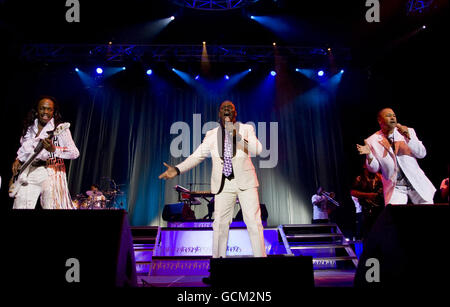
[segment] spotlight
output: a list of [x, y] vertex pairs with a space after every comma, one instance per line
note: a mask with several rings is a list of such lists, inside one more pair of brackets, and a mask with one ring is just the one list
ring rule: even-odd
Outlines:
[[295, 69], [296, 72], [300, 72], [300, 69], [298, 68]]
[[110, 40], [108, 44], [111, 45], [112, 45], [112, 42]]
[[207, 42], [203, 41], [203, 45], [207, 44], [205, 43]]
[[271, 76], [275, 76], [276, 74], [276, 72], [274, 71], [272, 71], [270, 72]]
[[250, 72], [253, 70], [250, 68], [247, 70]]
[[226, 80], [229, 80], [229, 76], [227, 75], [224, 76]]
[[172, 71], [175, 71], [175, 68], [172, 68]]
[[103, 73], [103, 69], [99, 67], [96, 69], [97, 74], [102, 74]]
[[426, 29], [426, 25], [424, 25], [423, 24], [422, 29]]
[[251, 15], [253, 16], [250, 16], [251, 19], [255, 19], [255, 16]]
[[[147, 75], [151, 75], [152, 74], [152, 70], [150, 69], [149, 68], [146, 72]], [[172, 68], [172, 70], [173, 70], [173, 69]]]
[[277, 43], [273, 42], [273, 46], [276, 46], [276, 44]]
[[79, 70], [76, 66], [75, 71], [78, 72], [79, 72]]
[[126, 70], [126, 67], [122, 67], [122, 70]]
[[318, 71], [317, 75], [318, 73], [318, 76], [322, 77], [324, 75], [324, 71], [323, 70], [319, 70], [321, 71]]
[[341, 69], [340, 73], [344, 73], [344, 69]]
[[174, 20], [175, 18], [176, 17], [172, 16], [171, 15], [170, 20]]
[[331, 51], [331, 48], [326, 49], [329, 51]]
[[195, 80], [198, 80], [200, 76], [198, 74], [195, 78]]

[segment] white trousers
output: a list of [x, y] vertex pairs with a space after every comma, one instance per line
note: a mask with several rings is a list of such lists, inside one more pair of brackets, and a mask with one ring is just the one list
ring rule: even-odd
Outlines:
[[408, 197], [413, 204], [433, 204], [433, 199], [429, 200], [426, 200], [421, 197], [414, 189], [408, 186], [395, 186], [393, 193], [389, 202], [390, 203], [394, 205], [399, 204], [407, 204], [408, 202]]
[[[15, 198], [14, 202], [13, 209], [34, 209], [37, 203], [39, 197], [43, 191], [43, 187], [48, 179], [48, 173], [47, 169], [43, 166], [36, 167], [30, 166], [26, 175], [26, 180], [27, 184], [21, 186]], [[47, 205], [43, 202], [41, 197], [41, 206], [45, 209], [54, 209]]]
[[230, 224], [232, 221], [237, 196], [238, 197], [249, 236], [254, 257], [266, 257], [263, 230], [259, 200], [257, 188], [252, 188], [244, 190], [240, 190], [237, 185], [235, 178], [231, 180], [225, 179], [224, 186], [220, 194], [215, 195], [213, 231], [213, 244], [212, 253], [214, 258], [222, 257], [226, 257], [229, 229]]

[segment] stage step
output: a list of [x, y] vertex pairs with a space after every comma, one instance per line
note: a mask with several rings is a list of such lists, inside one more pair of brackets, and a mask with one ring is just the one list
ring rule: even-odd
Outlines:
[[335, 233], [322, 233], [318, 234], [302, 234], [290, 235], [286, 235], [287, 240], [288, 239], [292, 239], [315, 238], [328, 238], [333, 237], [340, 238], [345, 237], [341, 234]]
[[345, 248], [349, 247], [349, 245], [335, 244], [316, 244], [314, 245], [304, 245], [296, 246], [294, 245], [290, 246], [290, 249], [305, 249], [303, 250], [310, 249], [317, 249], [336, 248]]
[[313, 256], [313, 268], [316, 270], [331, 269], [340, 269], [347, 268], [356, 269], [358, 259], [351, 247], [345, 240], [345, 238], [336, 224], [296, 224], [292, 225], [280, 225], [279, 230], [280, 239], [285, 245], [287, 250], [292, 254], [296, 256]]
[[160, 227], [156, 226], [143, 226], [137, 227], [135, 226], [130, 228], [133, 239], [133, 243], [138, 244], [155, 244], [159, 231]]
[[133, 240], [134, 252], [136, 264], [136, 271], [138, 275], [148, 275], [150, 271], [152, 262], [152, 258], [154, 251], [155, 246], [159, 233], [160, 228], [153, 226], [143, 226], [141, 227], [130, 227], [132, 235]]

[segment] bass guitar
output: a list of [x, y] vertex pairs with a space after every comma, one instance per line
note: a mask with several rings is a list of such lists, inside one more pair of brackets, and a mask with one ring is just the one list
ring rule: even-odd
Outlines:
[[[14, 174], [9, 183], [9, 190], [8, 192], [10, 197], [13, 198], [16, 196], [19, 190], [22, 185], [26, 185], [26, 169], [27, 171], [34, 160], [44, 148], [43, 143], [43, 139], [41, 139], [34, 150], [34, 153], [28, 158], [26, 162], [23, 163], [15, 174]], [[63, 123], [58, 125], [56, 129], [53, 131], [48, 132], [49, 138], [60, 135], [64, 131], [70, 127], [70, 123]]]

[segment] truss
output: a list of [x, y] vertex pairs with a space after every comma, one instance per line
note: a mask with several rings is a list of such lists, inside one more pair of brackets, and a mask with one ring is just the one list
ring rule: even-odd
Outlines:
[[239, 8], [252, 4], [259, 0], [171, 0], [175, 3], [182, 6], [195, 9], [216, 11], [219, 10], [227, 10]]
[[[203, 45], [160, 45], [138, 44], [27, 44], [22, 47], [22, 60], [29, 62], [59, 62], [88, 63], [92, 62], [117, 63], [131, 61], [154, 62], [200, 62], [202, 58]], [[324, 47], [316, 46], [307, 47], [303, 46], [260, 46], [238, 45], [207, 45], [208, 58], [210, 62], [267, 62], [272, 63], [278, 57], [310, 65], [319, 64], [328, 60], [328, 53]], [[333, 57], [336, 62], [342, 64], [347, 63], [350, 59], [350, 50], [346, 48], [333, 48]]]

